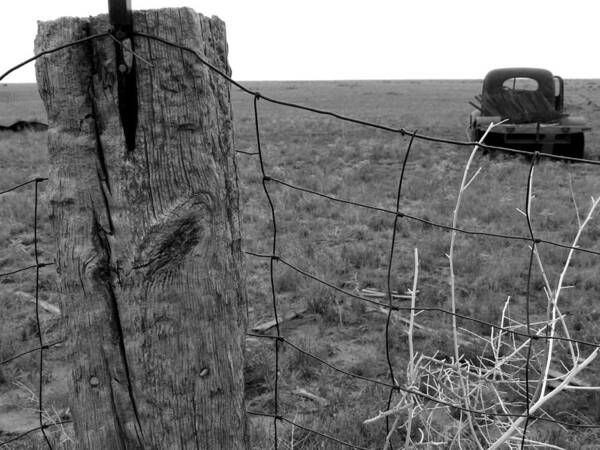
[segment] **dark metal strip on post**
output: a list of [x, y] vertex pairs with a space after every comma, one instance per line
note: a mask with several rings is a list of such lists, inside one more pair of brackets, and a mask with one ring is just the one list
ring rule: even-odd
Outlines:
[[128, 28], [128, 33], [132, 33], [132, 25], [131, 2], [130, 0], [109, 0], [109, 14], [110, 22], [113, 27], [120, 27], [126, 29]]
[[118, 88], [118, 103], [120, 118], [124, 133], [127, 150], [132, 152], [135, 148], [136, 132], [138, 121], [138, 108], [135, 58], [133, 58], [134, 45], [133, 40], [133, 21], [131, 9], [131, 0], [109, 0], [109, 16], [112, 29], [111, 33], [115, 38], [116, 68]]

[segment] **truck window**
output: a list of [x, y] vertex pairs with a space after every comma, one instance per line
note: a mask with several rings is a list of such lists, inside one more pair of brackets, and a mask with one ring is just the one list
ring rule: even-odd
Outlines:
[[503, 87], [505, 90], [522, 91], [534, 91], [538, 90], [539, 85], [537, 81], [534, 79], [526, 77], [516, 77], [507, 79], [503, 83]]

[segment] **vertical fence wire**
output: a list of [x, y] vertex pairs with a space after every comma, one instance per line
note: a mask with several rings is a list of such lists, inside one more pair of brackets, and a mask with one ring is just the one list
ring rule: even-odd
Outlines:
[[269, 263], [270, 279], [273, 312], [277, 337], [274, 341], [275, 360], [274, 387], [274, 415], [273, 419], [274, 433], [274, 449], [278, 450], [278, 434], [279, 406], [279, 371], [280, 345], [281, 333], [279, 321], [277, 303], [274, 275], [274, 264], [277, 259], [277, 226], [276, 215], [274, 205], [270, 194], [267, 185], [269, 178], [266, 173], [260, 136], [260, 130], [258, 108], [258, 102], [261, 97], [258, 93], [253, 98], [253, 105], [257, 152], [259, 157], [259, 161], [262, 178], [262, 186], [270, 208], [272, 224], [272, 233], [271, 254]]
[[531, 201], [533, 193], [533, 177], [535, 165], [538, 157], [538, 152], [535, 152], [531, 158], [527, 179], [525, 206], [525, 215], [528, 229], [531, 239], [526, 284], [526, 328], [527, 332], [530, 336], [527, 348], [525, 367], [525, 392], [526, 418], [524, 423], [520, 445], [521, 449], [524, 449], [526, 436], [531, 414], [530, 413], [531, 398], [530, 391], [530, 383], [529, 379], [531, 358], [532, 348], [535, 340], [531, 336], [531, 282], [533, 261], [537, 244], [531, 221]]
[[[400, 217], [400, 204], [402, 188], [406, 166], [412, 146], [416, 132], [411, 135], [408, 145], [406, 149], [401, 168], [396, 197], [395, 210], [387, 271], [386, 278], [386, 283], [388, 302], [388, 309], [385, 327], [385, 348], [386, 356], [389, 372], [390, 380], [394, 387], [390, 388], [386, 409], [390, 410], [391, 405], [394, 392], [398, 387], [398, 383], [396, 379], [390, 353], [390, 341], [389, 330], [393, 309], [393, 298], [391, 284], [391, 276], [398, 224]], [[386, 428], [386, 436], [390, 436], [389, 415], [385, 417]], [[391, 450], [394, 448], [390, 437], [389, 444]]]
[[53, 448], [46, 433], [43, 421], [43, 365], [44, 345], [40, 319], [39, 302], [39, 274], [40, 268], [39, 263], [38, 240], [38, 191], [39, 179], [36, 178], [34, 192], [34, 246], [35, 270], [35, 314], [39, 345], [39, 364], [38, 409], [38, 418], [41, 431], [48, 448], [52, 450]]

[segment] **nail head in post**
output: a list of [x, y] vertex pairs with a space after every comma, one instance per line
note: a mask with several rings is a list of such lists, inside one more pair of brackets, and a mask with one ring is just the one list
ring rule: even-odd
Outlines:
[[109, 16], [110, 22], [113, 28], [113, 31], [118, 39], [124, 39], [133, 29], [133, 25], [131, 9], [131, 0], [109, 0]]

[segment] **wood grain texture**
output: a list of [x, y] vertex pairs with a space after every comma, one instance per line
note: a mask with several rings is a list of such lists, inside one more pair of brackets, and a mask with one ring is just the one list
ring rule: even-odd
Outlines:
[[[119, 116], [114, 41], [105, 37], [38, 59], [36, 70], [40, 93], [48, 111], [51, 170], [48, 198], [57, 245], [57, 262], [73, 377], [72, 406], [78, 449], [245, 449], [246, 431], [243, 391], [243, 353], [246, 328], [245, 305], [246, 298], [241, 255], [237, 180], [228, 82], [211, 72], [190, 54], [138, 36], [133, 45], [141, 59], [136, 60], [139, 117], [134, 150], [128, 152]], [[224, 23], [217, 18], [206, 18], [187, 8], [134, 12], [134, 29], [194, 48], [212, 64], [229, 73]], [[106, 15], [87, 19], [65, 18], [39, 24], [36, 52], [109, 29]]]

